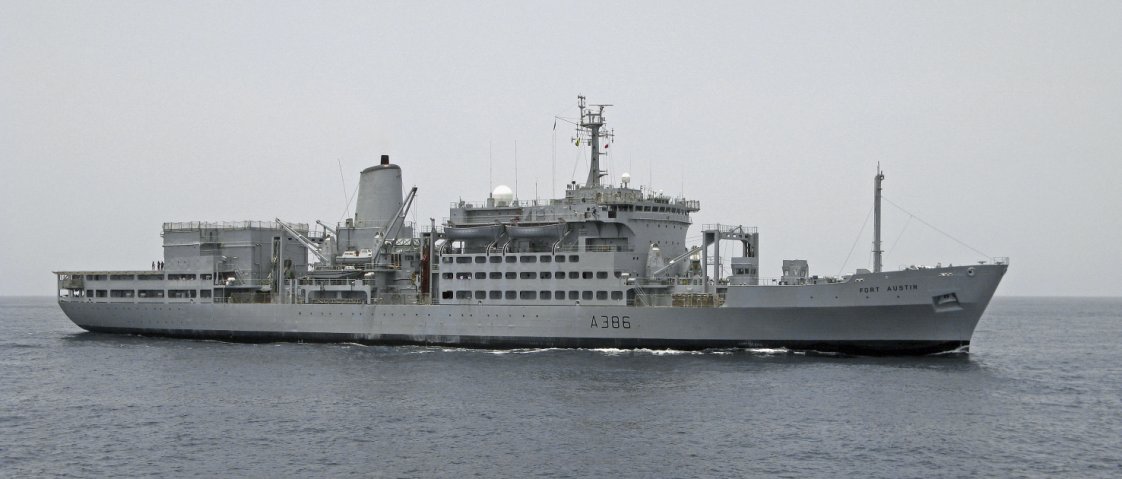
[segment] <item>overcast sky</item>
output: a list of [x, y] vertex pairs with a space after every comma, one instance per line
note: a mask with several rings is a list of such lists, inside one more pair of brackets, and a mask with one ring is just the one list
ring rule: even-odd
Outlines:
[[778, 276], [781, 259], [808, 259], [812, 274], [832, 275], [870, 266], [872, 181], [878, 161], [886, 171], [885, 196], [915, 216], [885, 203], [885, 267], [977, 261], [987, 255], [1013, 258], [998, 295], [1122, 295], [1122, 191], [1122, 2], [837, 2], [214, 2], [0, 1], [0, 6], [0, 219], [7, 230], [0, 238], [0, 295], [54, 295], [53, 269], [145, 269], [161, 255], [162, 221], [274, 219], [335, 223], [343, 215], [360, 171], [386, 153], [403, 168], [405, 184], [419, 186], [415, 218], [446, 218], [450, 201], [485, 199], [490, 185], [517, 185], [520, 198], [548, 197], [571, 179], [584, 182], [587, 167], [563, 122], [554, 132], [554, 116], [575, 117], [577, 93], [610, 105], [606, 116], [616, 135], [607, 164], [614, 182], [627, 170], [637, 183], [702, 201], [690, 237], [708, 222], [759, 226], [763, 276]]

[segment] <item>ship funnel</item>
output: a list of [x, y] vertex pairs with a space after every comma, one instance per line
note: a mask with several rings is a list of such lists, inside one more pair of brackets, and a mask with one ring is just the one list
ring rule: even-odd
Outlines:
[[389, 163], [389, 155], [381, 155], [380, 164], [366, 168], [361, 172], [355, 214], [355, 227], [381, 227], [395, 217], [403, 202], [401, 170], [399, 166]]

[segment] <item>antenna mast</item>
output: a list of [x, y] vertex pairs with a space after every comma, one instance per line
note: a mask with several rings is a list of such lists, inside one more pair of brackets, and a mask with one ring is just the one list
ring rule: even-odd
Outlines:
[[877, 170], [877, 174], [874, 178], [874, 240], [873, 244], [874, 264], [874, 273], [880, 273], [882, 269], [881, 229], [881, 200], [882, 182], [885, 178], [878, 161]]
[[519, 198], [518, 191], [518, 165], [517, 144], [517, 140], [514, 143], [514, 162], [515, 184], [514, 198], [516, 202]]
[[578, 106], [581, 111], [580, 127], [588, 129], [591, 149], [591, 157], [589, 174], [586, 183], [585, 187], [600, 187], [600, 178], [606, 175], [606, 172], [600, 169], [599, 163], [600, 151], [600, 130], [604, 124], [603, 112], [604, 108], [611, 105], [604, 104], [598, 105], [591, 105], [591, 109], [586, 103], [586, 98], [582, 95], [578, 95]]

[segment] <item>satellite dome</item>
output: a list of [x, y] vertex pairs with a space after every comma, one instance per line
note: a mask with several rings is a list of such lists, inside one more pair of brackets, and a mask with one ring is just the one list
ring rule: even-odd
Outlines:
[[507, 185], [498, 185], [492, 193], [492, 198], [494, 199], [497, 206], [508, 206], [513, 199], [513, 191]]
[[631, 175], [626, 172], [621, 175], [621, 181], [624, 187], [627, 187], [629, 184], [631, 179]]

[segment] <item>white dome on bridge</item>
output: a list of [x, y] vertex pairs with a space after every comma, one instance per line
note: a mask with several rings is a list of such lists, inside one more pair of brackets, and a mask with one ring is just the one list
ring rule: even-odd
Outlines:
[[503, 185], [499, 185], [492, 191], [492, 196], [497, 206], [507, 206], [512, 202], [514, 195], [510, 187]]

